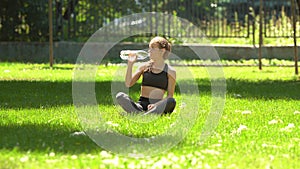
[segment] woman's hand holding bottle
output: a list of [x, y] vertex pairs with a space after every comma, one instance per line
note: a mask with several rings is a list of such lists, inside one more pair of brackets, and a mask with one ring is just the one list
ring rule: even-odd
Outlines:
[[127, 61], [128, 59], [128, 64], [130, 64], [131, 62], [131, 64], [135, 63], [137, 59], [137, 55], [134, 53], [130, 53], [129, 52], [128, 57]]

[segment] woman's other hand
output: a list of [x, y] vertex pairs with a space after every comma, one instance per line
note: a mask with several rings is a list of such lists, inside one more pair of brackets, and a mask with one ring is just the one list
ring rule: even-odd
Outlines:
[[154, 108], [155, 106], [155, 104], [149, 104], [148, 106], [148, 110], [150, 110]]

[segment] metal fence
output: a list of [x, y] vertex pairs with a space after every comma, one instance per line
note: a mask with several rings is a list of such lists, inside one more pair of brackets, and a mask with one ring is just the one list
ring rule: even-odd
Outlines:
[[[222, 38], [246, 38], [253, 37], [257, 29], [259, 9], [260, 5], [258, 0], [170, 0], [121, 0], [108, 1], [96, 0], [55, 0], [55, 16], [55, 36], [57, 40], [85, 39], [101, 27], [120, 17], [135, 13], [155, 11], [171, 14], [188, 20], [200, 28], [201, 33], [193, 33], [193, 35], [185, 34], [185, 36], [198, 36], [203, 34], [207, 37]], [[263, 0], [264, 22], [264, 36], [269, 38], [284, 37], [292, 37], [291, 0], [284, 1], [280, 0]], [[168, 36], [177, 36], [173, 33], [180, 32], [167, 30]], [[156, 24], [150, 24], [149, 27], [154, 27]], [[166, 28], [169, 27], [166, 22]]]
[[[53, 8], [53, 18], [54, 40], [59, 41], [86, 41], [95, 31], [117, 19], [135, 13], [150, 12], [154, 11], [161, 12], [186, 19], [200, 28], [201, 32], [187, 33], [183, 36], [192, 37], [205, 35], [210, 38], [254, 38], [258, 32], [260, 0], [51, 0]], [[48, 24], [47, 16], [48, 10], [47, 0], [15, 0], [9, 1], [0, 1], [0, 41], [47, 41], [49, 35], [47, 30]], [[266, 38], [287, 37], [291, 37], [293, 31], [292, 27], [291, 4], [292, 0], [263, 0], [263, 33]], [[170, 26], [166, 20], [164, 24], [164, 29], [169, 36], [175, 36], [182, 31], [174, 27], [170, 31]], [[156, 25], [154, 21], [147, 26], [154, 29]], [[297, 21], [297, 36], [299, 37], [300, 27]], [[295, 5], [299, 1], [295, 0]], [[298, 21], [299, 13], [296, 17]]]
[[[254, 18], [249, 11], [254, 4], [254, 0], [184, 0], [157, 0], [153, 1], [145, 0], [102, 1], [100, 0], [55, 0], [55, 23], [55, 37], [59, 40], [63, 40], [83, 38], [83, 39], [88, 37], [97, 30], [107, 24], [116, 19], [129, 14], [155, 11], [174, 15], [188, 20], [200, 28], [201, 32], [197, 33], [193, 32], [193, 35], [187, 34], [183, 35], [188, 37], [195, 36], [199, 36], [203, 34], [208, 37], [239, 37], [248, 38], [253, 31]], [[173, 34], [181, 30], [173, 31], [168, 30], [168, 24], [166, 21], [166, 31], [169, 36], [177, 36]], [[147, 25], [151, 28], [156, 26], [154, 22], [153, 24]]]
[[[263, 17], [264, 15], [263, 30], [264, 36], [267, 38], [276, 38], [281, 37], [286, 38], [293, 37], [293, 30], [292, 9], [292, 5], [291, 0], [264, 0], [263, 7]], [[299, 14], [298, 6], [294, 7], [296, 8], [296, 15], [299, 16]], [[299, 29], [300, 27], [298, 25], [297, 30], [297, 35], [299, 38]], [[259, 6], [259, 4], [257, 3], [253, 5]], [[298, 2], [294, 1], [296, 5], [297, 3]]]

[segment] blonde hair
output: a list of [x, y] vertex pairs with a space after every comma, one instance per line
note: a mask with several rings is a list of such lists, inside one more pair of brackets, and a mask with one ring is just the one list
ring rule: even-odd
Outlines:
[[164, 60], [165, 58], [166, 60], [169, 55], [171, 51], [171, 45], [169, 41], [162, 37], [158, 36], [155, 37], [151, 40], [149, 44], [151, 45], [149, 46], [155, 45], [153, 44], [157, 44], [159, 49], [163, 49], [163, 47], [166, 51], [163, 56]]

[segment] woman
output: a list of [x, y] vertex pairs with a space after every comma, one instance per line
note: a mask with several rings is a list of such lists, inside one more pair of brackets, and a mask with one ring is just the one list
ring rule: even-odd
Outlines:
[[[125, 111], [129, 113], [134, 112], [141, 112], [145, 111], [145, 114], [154, 113], [160, 114], [165, 113], [172, 113], [176, 105], [176, 101], [173, 97], [175, 89], [176, 79], [176, 71], [167, 64], [165, 62], [169, 55], [171, 50], [171, 45], [165, 38], [161, 37], [155, 37], [150, 41], [149, 46], [149, 53], [150, 61], [147, 62], [138, 67], [137, 71], [133, 75], [132, 70], [134, 64], [137, 59], [137, 56], [133, 54], [129, 55], [128, 64], [125, 80], [126, 87], [132, 87], [142, 75], [141, 93], [138, 102], [134, 102], [128, 95], [122, 92], [117, 94], [116, 99], [118, 103]], [[166, 99], [163, 97], [167, 91]]]

